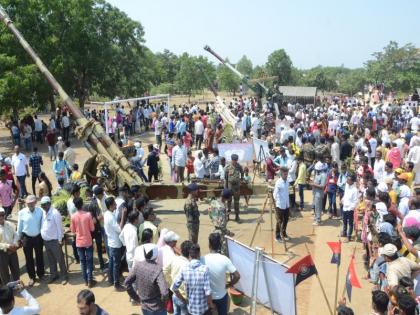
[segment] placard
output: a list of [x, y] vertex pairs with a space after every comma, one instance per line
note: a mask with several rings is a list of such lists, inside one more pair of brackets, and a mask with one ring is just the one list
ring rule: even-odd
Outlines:
[[[271, 307], [276, 314], [289, 315], [296, 315], [296, 309], [295, 291], [294, 280], [294, 275], [290, 273], [286, 273], [288, 267], [276, 261], [265, 255], [262, 255], [260, 265], [258, 272], [258, 282], [257, 301], [270, 309], [269, 296], [270, 292], [272, 304]], [[253, 274], [255, 259], [255, 251], [247, 246], [237, 241], [227, 237], [227, 241], [229, 257], [241, 276], [239, 281], [234, 287], [248, 297], [252, 297], [252, 287], [254, 274]], [[265, 270], [266, 280], [264, 277], [264, 268]]]
[[246, 162], [252, 162], [253, 160], [253, 145], [250, 143], [225, 143], [221, 144], [218, 144], [219, 156], [224, 157], [226, 157], [225, 158], [227, 162], [231, 161], [231, 155], [233, 154], [237, 154], [239, 158], [239, 163]]

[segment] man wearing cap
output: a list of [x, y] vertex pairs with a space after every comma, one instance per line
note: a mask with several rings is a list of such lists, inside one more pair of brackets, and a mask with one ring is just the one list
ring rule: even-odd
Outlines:
[[412, 273], [420, 270], [420, 265], [416, 263], [405, 257], [399, 257], [397, 248], [394, 244], [388, 243], [383, 247], [379, 249], [379, 254], [383, 256], [387, 264], [387, 273], [386, 275], [389, 288], [393, 288], [395, 286], [399, 284], [399, 280], [404, 277], [412, 278]]
[[221, 234], [222, 245], [221, 246], [221, 253], [227, 255], [227, 246], [225, 236], [233, 236], [233, 233], [227, 229], [228, 214], [226, 212], [226, 204], [228, 200], [232, 197], [232, 191], [229, 189], [224, 189], [219, 200], [215, 198], [211, 201], [209, 211], [209, 215], [212, 222], [214, 226], [214, 232]]
[[50, 275], [49, 283], [55, 282], [59, 277], [57, 270], [57, 262], [59, 266], [62, 279], [62, 283], [63, 285], [67, 284], [67, 269], [64, 260], [64, 256], [61, 247], [63, 243], [64, 231], [61, 215], [57, 209], [51, 207], [51, 199], [47, 196], [43, 196], [40, 202], [41, 207], [44, 211], [42, 217], [41, 234], [44, 244], [50, 267]]
[[327, 179], [326, 170], [326, 165], [319, 160], [314, 166], [315, 174], [313, 182], [311, 183], [313, 195], [313, 203], [315, 212], [315, 216], [313, 225], [319, 225], [321, 222], [321, 217], [322, 213], [323, 205], [324, 190]]
[[[231, 189], [233, 193], [234, 205], [235, 217], [235, 221], [239, 223], [240, 222], [239, 213], [240, 188], [240, 182], [244, 175], [243, 169], [242, 168], [238, 161], [239, 158], [237, 154], [231, 154], [231, 161], [225, 168], [225, 182], [224, 186], [228, 189]], [[231, 209], [232, 198], [228, 199], [228, 213]]]
[[[143, 245], [143, 248], [145, 260], [134, 264], [134, 268], [130, 272], [125, 280], [124, 284], [130, 297], [135, 301], [141, 303], [142, 314], [166, 314], [166, 302], [169, 292], [162, 270], [162, 268], [156, 261], [158, 254], [158, 249], [156, 245], [150, 243]], [[134, 289], [133, 283], [137, 289]]]
[[189, 234], [189, 240], [196, 244], [197, 244], [198, 240], [199, 228], [200, 222], [199, 218], [200, 214], [197, 203], [199, 186], [195, 183], [190, 183], [187, 187], [189, 193], [184, 206], [184, 211], [186, 216], [187, 222], [187, 226]]
[[399, 191], [399, 197], [398, 210], [401, 214], [404, 217], [409, 211], [409, 201], [410, 203], [411, 192], [410, 188], [406, 185], [407, 178], [406, 174], [400, 174], [398, 177], [398, 181], [400, 182]]
[[172, 231], [169, 231], [164, 234], [163, 240], [164, 238], [165, 245], [159, 248], [158, 253], [158, 262], [162, 267], [164, 271], [167, 267], [168, 267], [172, 260], [176, 257], [175, 248], [179, 239], [179, 235]]
[[[30, 279], [28, 283], [29, 286], [33, 286], [36, 278], [36, 273], [40, 279], [44, 276], [45, 270], [44, 271], [43, 250], [43, 241], [41, 235], [41, 228], [43, 212], [41, 208], [36, 207], [36, 197], [33, 195], [29, 195], [26, 199], [27, 206], [18, 212], [18, 221], [17, 232], [22, 244], [26, 262], [26, 268]], [[33, 253], [35, 250], [36, 272], [35, 271], [35, 267]]]
[[[0, 283], [6, 284], [11, 281], [15, 281], [19, 280], [20, 275], [19, 264], [17, 253], [17, 249], [19, 248], [18, 242], [19, 238], [15, 230], [15, 226], [11, 223], [6, 220], [6, 212], [4, 208], [0, 207]], [[9, 277], [11, 272], [11, 278]]]

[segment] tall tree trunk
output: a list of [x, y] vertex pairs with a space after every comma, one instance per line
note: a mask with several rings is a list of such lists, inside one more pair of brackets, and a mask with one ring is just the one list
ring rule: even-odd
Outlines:
[[79, 101], [79, 107], [81, 112], [83, 113], [84, 110], [85, 96], [83, 93], [82, 95], [80, 95], [78, 99]]
[[54, 93], [52, 93], [54, 92], [50, 93], [48, 98], [50, 103], [50, 109], [51, 113], [55, 113], [56, 109], [56, 107]]

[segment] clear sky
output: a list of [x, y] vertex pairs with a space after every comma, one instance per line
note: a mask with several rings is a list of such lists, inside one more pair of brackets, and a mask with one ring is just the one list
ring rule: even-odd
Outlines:
[[251, 59], [254, 65], [265, 63], [269, 54], [276, 49], [283, 48], [290, 56], [294, 65], [300, 68], [310, 68], [318, 65], [333, 66], [359, 67], [370, 58], [373, 52], [382, 50], [391, 39], [402, 45], [411, 42], [420, 48], [420, 24], [418, 16], [420, 9], [420, 0], [287, 0], [122, 0], [107, 0], [128, 14], [131, 18], [141, 22], [145, 31], [146, 45], [154, 52], [162, 51], [166, 48], [177, 54], [185, 52], [194, 55], [203, 55], [214, 61], [213, 57], [202, 49], [206, 43], [223, 57], [227, 57], [234, 63], [244, 55]]

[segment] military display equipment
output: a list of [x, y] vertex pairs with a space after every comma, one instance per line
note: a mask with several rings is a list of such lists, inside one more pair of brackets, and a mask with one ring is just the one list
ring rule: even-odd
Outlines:
[[77, 123], [76, 133], [79, 139], [83, 141], [86, 147], [92, 155], [97, 154], [97, 160], [101, 163], [106, 163], [110, 171], [114, 174], [118, 181], [115, 185], [120, 186], [127, 184], [131, 186], [136, 183], [141, 183], [141, 179], [130, 167], [130, 163], [117, 146], [107, 135], [100, 124], [94, 120], [87, 120], [76, 106], [68, 95], [50, 72], [45, 65], [32, 48], [19, 31], [14, 25], [4, 9], [0, 5], [0, 18], [30, 56], [39, 69], [45, 77], [51, 86], [59, 95], [73, 116]]
[[220, 56], [207, 45], [203, 48], [211, 54], [216, 58], [224, 65], [237, 75], [241, 80], [241, 81], [255, 92], [257, 97], [258, 105], [260, 108], [261, 106], [261, 100], [264, 94], [265, 94], [269, 93], [269, 89], [262, 84], [262, 83], [258, 81], [254, 83], [246, 76], [242, 74], [234, 67]]
[[[89, 182], [92, 179], [102, 182], [107, 186], [109, 190], [113, 190], [126, 184], [131, 187], [135, 185], [139, 186], [141, 191], [151, 199], [178, 199], [185, 198], [188, 193], [186, 187], [182, 184], [144, 184], [138, 175], [132, 168], [131, 164], [116, 144], [110, 138], [99, 123], [93, 119], [89, 120], [84, 117], [80, 110], [76, 107], [71, 99], [19, 31], [14, 25], [4, 9], [0, 5], [0, 19], [15, 37], [34, 62], [45, 77], [50, 85], [59, 95], [77, 123], [76, 134], [83, 143], [92, 156], [85, 164], [83, 172]], [[223, 187], [222, 181], [202, 184], [198, 184], [201, 190], [200, 197], [206, 197], [219, 196]], [[250, 187], [244, 186], [241, 190], [242, 195], [262, 194], [266, 192], [267, 184], [261, 184]], [[223, 118], [227, 121], [232, 121], [232, 115], [227, 108], [222, 107]], [[220, 104], [223, 104], [220, 98]]]

